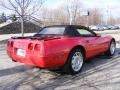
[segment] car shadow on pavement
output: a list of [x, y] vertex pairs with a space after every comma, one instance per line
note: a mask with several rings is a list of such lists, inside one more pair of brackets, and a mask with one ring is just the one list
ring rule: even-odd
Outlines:
[[24, 65], [19, 65], [21, 66], [11, 67], [13, 68], [4, 69], [0, 70], [0, 77], [4, 76], [8, 76], [9, 75], [18, 73], [23, 72], [25, 72], [30, 69], [26, 68], [28, 67]]

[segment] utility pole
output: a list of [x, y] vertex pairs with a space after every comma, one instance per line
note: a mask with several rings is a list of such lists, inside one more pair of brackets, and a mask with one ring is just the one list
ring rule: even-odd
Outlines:
[[[72, 25], [73, 19], [72, 15], [70, 14], [70, 20], [69, 20], [69, 24]], [[71, 12], [70, 12], [71, 13]]]
[[22, 15], [21, 16], [21, 34], [23, 38], [24, 34], [24, 0], [21, 1], [23, 1], [22, 5], [23, 3], [21, 10], [22, 14], [21, 12]]
[[21, 35], [23, 38], [24, 34], [24, 20], [22, 16], [21, 18]]
[[87, 16], [86, 15], [87, 19], [87, 25], [86, 25], [88, 28], [89, 24], [89, 17]]
[[83, 11], [80, 13], [82, 17], [83, 15], [85, 18], [87, 28], [89, 25], [89, 17], [90, 13], [89, 10], [85, 11], [87, 10]]
[[88, 10], [87, 12], [87, 16], [86, 14], [87, 18], [87, 27], [89, 27], [89, 16], [90, 12]]
[[109, 17], [108, 19], [109, 15], [108, 12], [109, 12], [107, 8], [106, 12], [107, 16], [106, 23], [106, 25], [108, 25], [108, 21]]

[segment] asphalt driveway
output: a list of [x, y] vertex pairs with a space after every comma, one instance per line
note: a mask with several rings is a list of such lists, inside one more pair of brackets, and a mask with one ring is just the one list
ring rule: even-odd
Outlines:
[[78, 74], [73, 76], [64, 74], [61, 70], [50, 70], [52, 71], [46, 70], [41, 70], [37, 68], [30, 66], [18, 63], [12, 62], [8, 56], [7, 55], [5, 49], [6, 45], [5, 44], [1, 44], [0, 47], [0, 90], [120, 90], [120, 45], [119, 40], [117, 46], [117, 51], [113, 58], [109, 58], [105, 56], [101, 55], [102, 56], [98, 56], [92, 59], [91, 60], [90, 62], [86, 62], [81, 72], [81, 73]]

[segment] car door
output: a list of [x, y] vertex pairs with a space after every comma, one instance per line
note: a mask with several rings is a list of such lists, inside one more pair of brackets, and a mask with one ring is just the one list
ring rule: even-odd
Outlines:
[[[80, 38], [79, 36], [80, 40], [82, 40], [83, 45], [84, 44], [86, 51], [87, 56], [86, 54], [87, 58], [88, 58], [98, 54], [102, 51], [101, 48], [102, 50], [101, 45], [102, 45], [101, 38], [102, 37], [95, 36], [97, 35], [93, 32], [87, 29], [83, 28], [76, 28], [76, 29], [80, 36]], [[81, 38], [82, 38], [83, 39], [81, 39]]]

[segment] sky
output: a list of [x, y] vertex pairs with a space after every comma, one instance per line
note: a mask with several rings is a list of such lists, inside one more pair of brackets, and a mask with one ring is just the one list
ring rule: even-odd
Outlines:
[[[119, 13], [120, 15], [120, 0], [80, 0], [83, 6], [83, 10], [89, 9], [88, 10], [92, 8], [98, 8], [105, 14], [106, 13], [107, 14], [111, 13], [110, 14], [115, 17], [120, 17]], [[45, 1], [44, 6], [49, 8], [50, 9], [58, 8], [60, 6], [64, 5], [66, 3], [65, 0], [46, 0], [46, 3]], [[5, 13], [10, 14], [11, 12], [11, 11], [3, 9], [4, 8], [0, 8], [0, 13], [5, 12]]]
[[84, 2], [83, 2], [86, 7], [87, 5], [87, 8], [98, 8], [104, 11], [104, 13], [108, 13], [115, 17], [120, 17], [119, 15], [120, 13], [120, 0], [84, 0]]
[[[95, 7], [99, 8], [103, 8], [108, 7], [115, 8], [120, 7], [119, 4], [120, 4], [120, 0], [80, 0], [81, 2], [81, 4], [82, 2], [85, 7], [86, 5], [86, 8], [95, 8]], [[64, 2], [65, 4], [65, 0], [47, 0], [45, 4], [49, 7], [54, 8], [63, 4]]]
[[119, 4], [120, 0], [84, 0], [83, 2], [87, 5], [89, 6], [87, 7], [100, 7], [100, 8], [109, 6], [114, 8], [118, 6], [119, 6]]
[[[115, 17], [120, 17], [120, 0], [81, 0], [81, 2], [83, 6], [83, 10], [89, 9], [88, 10], [92, 8], [98, 8], [105, 14], [110, 14]], [[48, 1], [44, 4], [48, 7], [51, 8], [56, 8], [63, 5], [65, 2], [66, 4], [65, 0], [46, 0]]]

